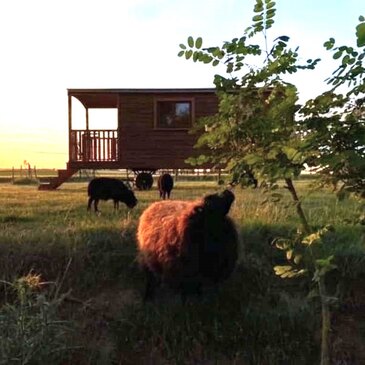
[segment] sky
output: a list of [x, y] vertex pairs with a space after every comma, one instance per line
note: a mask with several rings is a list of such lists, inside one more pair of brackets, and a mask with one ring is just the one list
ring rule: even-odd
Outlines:
[[[68, 115], [67, 88], [197, 88], [214, 87], [213, 78], [216, 73], [224, 75], [224, 68], [196, 63], [177, 57], [180, 42], [185, 44], [188, 36], [203, 37], [203, 46], [221, 46], [223, 42], [242, 36], [245, 29], [250, 26], [255, 0], [28, 0], [1, 0], [0, 8], [0, 168], [20, 167], [25, 161], [38, 168], [65, 168], [68, 160]], [[337, 45], [355, 45], [355, 29], [360, 15], [365, 15], [365, 0], [277, 0], [275, 23], [268, 36], [272, 40], [281, 35], [288, 35], [293, 47], [299, 46], [299, 53], [304, 61], [309, 58], [321, 58], [322, 60], [315, 71], [304, 71], [287, 80], [297, 85], [301, 101], [313, 97], [326, 89], [325, 80], [335, 68], [330, 52], [324, 50], [323, 43], [331, 37], [335, 37]], [[95, 128], [104, 128], [97, 111], [90, 111], [90, 124], [95, 123]], [[108, 111], [101, 116], [107, 120], [116, 116], [115, 111]], [[73, 114], [81, 113], [82, 107], [73, 102]]]

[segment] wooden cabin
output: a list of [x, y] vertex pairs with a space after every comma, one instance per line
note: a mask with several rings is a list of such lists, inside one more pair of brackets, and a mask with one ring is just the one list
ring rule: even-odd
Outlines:
[[[215, 89], [211, 89], [68, 89], [68, 103], [69, 159], [66, 170], [59, 170], [58, 177], [52, 179], [49, 183], [40, 185], [39, 189], [46, 190], [55, 189], [80, 169], [129, 169], [137, 173], [151, 174], [160, 169], [175, 169], [192, 168], [184, 161], [198, 152], [193, 147], [198, 136], [187, 133], [198, 118], [213, 115], [218, 111], [218, 100]], [[117, 118], [116, 129], [89, 129], [89, 111], [93, 109], [115, 109]], [[78, 101], [85, 108], [84, 127], [75, 129], [73, 125], [73, 104]]]

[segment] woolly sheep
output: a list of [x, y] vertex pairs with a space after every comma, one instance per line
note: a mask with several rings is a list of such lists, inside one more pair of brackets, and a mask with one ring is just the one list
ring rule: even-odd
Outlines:
[[115, 210], [119, 208], [119, 202], [125, 203], [129, 208], [133, 208], [137, 204], [137, 200], [132, 190], [131, 190], [120, 180], [115, 178], [103, 177], [95, 178], [91, 180], [88, 186], [88, 197], [89, 195], [88, 205], [87, 209], [90, 210], [94, 200], [94, 208], [95, 212], [98, 212], [98, 204], [99, 200], [108, 200], [112, 199], [114, 202], [114, 208]]
[[173, 178], [170, 174], [166, 173], [164, 174], [159, 176], [158, 183], [158, 189], [160, 194], [160, 198], [164, 199], [165, 201], [166, 197], [168, 200], [170, 197], [171, 190], [172, 190], [174, 185]]
[[158, 284], [165, 283], [181, 293], [183, 300], [189, 292], [201, 293], [201, 289], [204, 284], [217, 284], [221, 281], [228, 278], [234, 269], [238, 254], [238, 235], [234, 223], [227, 215], [235, 198], [233, 193], [228, 189], [221, 193], [209, 195], [195, 201], [173, 201], [167, 200], [155, 202], [144, 211], [140, 218], [137, 232], [138, 252], [138, 262], [146, 274], [147, 281], [144, 300], [153, 299], [155, 295], [155, 290]]

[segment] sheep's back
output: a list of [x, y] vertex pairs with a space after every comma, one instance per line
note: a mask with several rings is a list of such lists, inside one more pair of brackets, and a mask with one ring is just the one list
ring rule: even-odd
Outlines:
[[143, 212], [140, 218], [137, 233], [137, 241], [139, 254], [138, 257], [140, 264], [148, 267], [153, 271], [160, 272], [174, 266], [177, 269], [179, 258], [183, 257], [187, 248], [183, 245], [190, 217], [193, 215], [197, 206], [197, 202], [177, 201], [160, 201], [152, 204]]
[[168, 192], [172, 190], [174, 185], [172, 176], [169, 174], [163, 174], [165, 175], [161, 175], [158, 180], [158, 189], [161, 191], [166, 191]]

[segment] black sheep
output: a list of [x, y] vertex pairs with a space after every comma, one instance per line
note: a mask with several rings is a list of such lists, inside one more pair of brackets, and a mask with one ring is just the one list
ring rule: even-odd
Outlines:
[[235, 266], [238, 254], [238, 235], [234, 223], [227, 215], [235, 198], [231, 191], [226, 190], [220, 194], [213, 194], [194, 201], [174, 201], [168, 200], [155, 202], [146, 209], [141, 215], [137, 231], [138, 251], [138, 260], [141, 267], [147, 274], [147, 282], [144, 300], [154, 298], [155, 288], [159, 283], [163, 282], [180, 291], [183, 298], [190, 292], [200, 293], [203, 285], [208, 283], [216, 284], [229, 277]]
[[121, 180], [115, 178], [104, 177], [96, 178], [92, 179], [88, 186], [88, 197], [89, 195], [88, 205], [87, 209], [90, 210], [93, 200], [95, 212], [98, 212], [98, 204], [99, 200], [110, 200], [110, 199], [114, 201], [114, 208], [115, 210], [119, 208], [119, 202], [125, 203], [129, 208], [133, 208], [137, 204], [137, 200], [135, 196], [133, 191], [128, 188]]
[[165, 201], [166, 197], [168, 199], [170, 198], [171, 190], [173, 189], [174, 183], [173, 178], [170, 174], [166, 173], [164, 174], [159, 176], [158, 181], [158, 189], [160, 194], [160, 198], [164, 199]]

